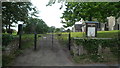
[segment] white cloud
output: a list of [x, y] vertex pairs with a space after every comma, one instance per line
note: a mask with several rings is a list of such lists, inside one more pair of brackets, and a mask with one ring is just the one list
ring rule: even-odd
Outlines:
[[60, 17], [61, 17], [64, 10], [65, 10], [65, 5], [60, 11], [59, 7], [60, 9], [61, 3], [57, 3], [57, 2], [51, 6], [45, 6], [48, 4], [49, 0], [40, 0], [34, 1], [36, 0], [31, 0], [31, 1], [33, 4], [34, 5], [37, 7], [40, 12], [39, 14], [40, 18], [44, 20], [48, 26], [54, 26], [58, 28], [62, 27], [62, 23], [60, 23], [61, 21]]
[[[64, 10], [65, 10], [65, 6], [62, 6], [64, 7], [60, 10], [59, 8], [61, 7], [61, 3], [57, 3], [57, 2], [51, 6], [45, 6], [48, 4], [49, 0], [31, 0], [31, 2], [32, 2], [34, 6], [36, 6], [39, 11], [38, 17], [39, 15], [41, 20], [42, 18], [48, 26], [56, 26], [54, 27], [58, 28], [62, 27], [63, 24], [59, 22], [61, 22], [60, 16], [61, 17]], [[12, 27], [10, 28], [14, 29], [18, 31], [18, 24], [23, 24], [20, 22], [17, 24], [12, 24], [16, 26], [17, 27]]]

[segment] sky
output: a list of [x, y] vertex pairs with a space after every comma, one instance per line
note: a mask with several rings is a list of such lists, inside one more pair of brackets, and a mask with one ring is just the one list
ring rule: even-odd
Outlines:
[[[31, 2], [35, 7], [36, 5], [37, 9], [39, 12], [38, 16], [40, 16], [38, 18], [43, 20], [49, 27], [54, 26], [57, 28], [59, 28], [64, 27], [62, 25], [64, 24], [60, 23], [61, 21], [60, 16], [61, 18], [62, 14], [65, 10], [66, 6], [62, 6], [64, 7], [62, 9], [58, 9], [61, 7], [61, 3], [56, 2], [56, 3], [51, 6], [45, 6], [48, 4], [49, 0], [31, 0]], [[17, 27], [12, 27], [10, 28], [14, 29], [18, 31], [18, 25], [19, 24], [22, 24], [22, 22], [18, 22], [18, 24], [15, 24], [12, 24], [16, 26]]]
[[39, 11], [38, 17], [39, 15], [40, 17], [38, 18], [43, 19], [43, 22], [44, 20], [46, 24], [50, 27], [51, 26], [56, 26], [54, 27], [58, 28], [62, 27], [63, 24], [59, 22], [61, 22], [60, 16], [61, 18], [63, 11], [64, 13], [65, 7], [64, 5], [63, 8], [61, 10], [59, 9], [61, 5], [61, 3], [57, 3], [57, 2], [51, 6], [45, 6], [48, 4], [49, 0], [40, 0], [34, 1], [36, 0], [31, 0], [31, 2], [32, 2], [34, 6], [36, 6]]

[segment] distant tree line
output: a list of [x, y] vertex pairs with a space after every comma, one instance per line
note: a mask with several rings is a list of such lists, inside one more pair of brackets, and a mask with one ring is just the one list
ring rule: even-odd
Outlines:
[[47, 32], [49, 28], [46, 24], [42, 19], [34, 18], [30, 18], [29, 21], [30, 22], [26, 24], [23, 28], [24, 32], [28, 34], [33, 33], [40, 33], [38, 34], [46, 33]]

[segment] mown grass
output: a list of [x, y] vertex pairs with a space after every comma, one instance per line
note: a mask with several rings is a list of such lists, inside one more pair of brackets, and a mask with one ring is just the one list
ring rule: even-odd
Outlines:
[[24, 34], [20, 37], [22, 37], [21, 40], [21, 45], [22, 49], [29, 48], [34, 45], [34, 34]]
[[[33, 46], [34, 46], [34, 34], [22, 34], [21, 38], [22, 36], [21, 41], [21, 43], [22, 49], [29, 48]], [[42, 34], [38, 34], [37, 36], [37, 39], [41, 38], [39, 37], [38, 36], [44, 36]], [[18, 36], [18, 35], [17, 34], [17, 36]]]
[[120, 30], [114, 30], [112, 31], [98, 31], [98, 33], [97, 37], [100, 38], [117, 38], [118, 36], [118, 31]]
[[[118, 37], [118, 32], [120, 32], [120, 30], [114, 30], [110, 31], [97, 31], [97, 38], [114, 38]], [[71, 37], [85, 37], [85, 32], [71, 32]], [[64, 32], [61, 34], [70, 34], [68, 32]]]

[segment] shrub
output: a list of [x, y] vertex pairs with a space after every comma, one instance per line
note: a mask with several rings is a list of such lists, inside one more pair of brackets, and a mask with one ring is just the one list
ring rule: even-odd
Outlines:
[[7, 34], [2, 34], [2, 45], [5, 46], [6, 46], [14, 39], [13, 35]]
[[14, 55], [8, 55], [10, 56], [4, 55], [2, 55], [3, 59], [2, 57], [2, 66], [4, 67], [5, 66], [9, 66], [9, 65], [12, 60], [13, 58], [14, 60]]
[[78, 45], [82, 45], [83, 46], [86, 51], [87, 49], [87, 55], [89, 55], [90, 59], [95, 62], [97, 62], [101, 61], [101, 55], [98, 55], [98, 49], [99, 45], [101, 45], [103, 49], [104, 48], [106, 47], [110, 48], [111, 51], [114, 55], [115, 56], [117, 57], [118, 55], [118, 42], [119, 44], [118, 39], [107, 39], [109, 40], [103, 39], [75, 39], [75, 43]]

